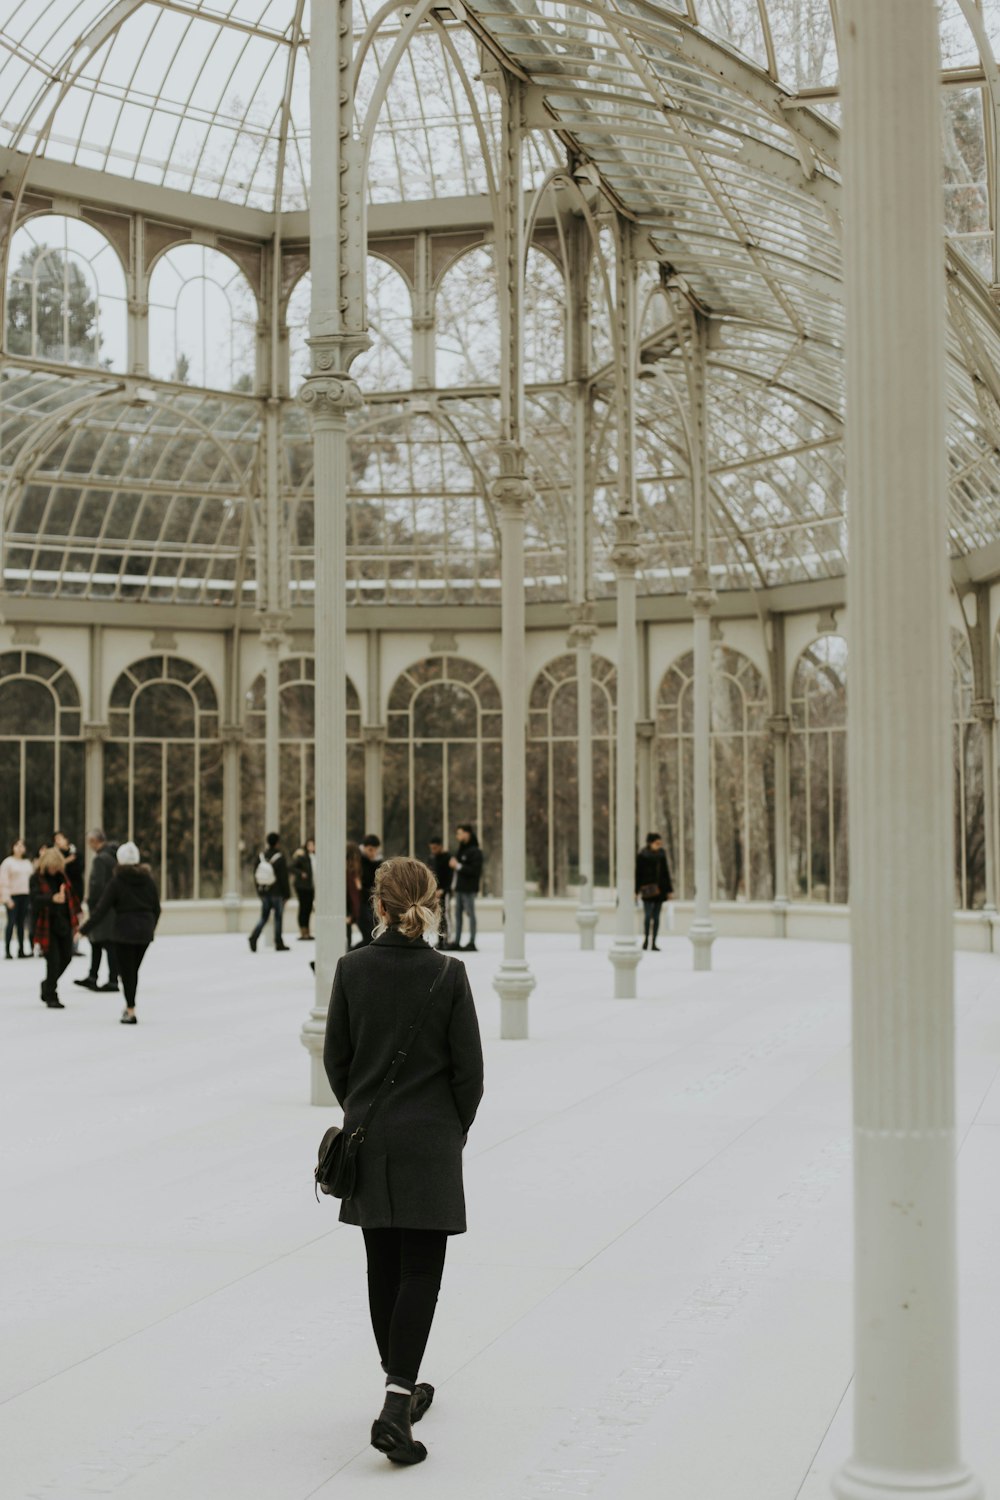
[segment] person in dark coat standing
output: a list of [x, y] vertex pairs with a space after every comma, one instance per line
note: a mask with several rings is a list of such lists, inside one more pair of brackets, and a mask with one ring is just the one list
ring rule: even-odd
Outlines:
[[[341, 1205], [340, 1221], [363, 1228], [367, 1254], [370, 1313], [386, 1382], [385, 1404], [372, 1429], [372, 1444], [396, 1463], [411, 1464], [426, 1458], [426, 1448], [412, 1438], [411, 1422], [420, 1418], [433, 1398], [433, 1388], [417, 1379], [432, 1324], [449, 1235], [467, 1230], [461, 1155], [483, 1093], [483, 1057], [476, 1011], [464, 965], [430, 947], [425, 940], [438, 922], [436, 880], [425, 865], [411, 858], [383, 861], [376, 876], [375, 905], [378, 917], [373, 943], [342, 957], [335, 973], [325, 1039], [324, 1064], [332, 1089], [344, 1110], [344, 1129], [348, 1134], [359, 1126], [400, 1048], [407, 1048], [395, 1081], [377, 1107], [358, 1153], [356, 1189]], [[427, 1007], [423, 1025], [411, 1039], [407, 1033]]]
[[160, 914], [159, 895], [149, 867], [140, 863], [140, 852], [135, 842], [127, 841], [117, 849], [117, 868], [96, 909], [91, 912], [80, 931], [86, 935], [113, 914], [113, 943], [117, 967], [125, 996], [126, 1006], [120, 1018], [121, 1024], [137, 1025], [135, 1009], [138, 973], [146, 952], [153, 938]]
[[[251, 951], [256, 952], [258, 940], [273, 912], [274, 918], [275, 951], [280, 952], [290, 951], [283, 941], [282, 918], [285, 902], [289, 899], [291, 890], [288, 866], [283, 852], [280, 848], [280, 835], [276, 832], [270, 832], [266, 838], [266, 849], [260, 853], [255, 872], [258, 894], [261, 901], [261, 915], [248, 940]], [[258, 873], [266, 875], [267, 869], [260, 866], [270, 866], [272, 878], [266, 882], [260, 879]]]
[[[95, 991], [118, 992], [118, 972], [113, 940], [114, 914], [110, 913], [98, 924], [89, 926], [89, 938], [91, 951], [89, 975], [73, 982], [78, 986]], [[96, 910], [108, 885], [115, 875], [117, 868], [114, 848], [108, 844], [103, 830], [95, 829], [88, 835], [88, 844], [93, 853], [87, 891], [88, 914], [92, 915]], [[99, 983], [100, 960], [105, 952], [108, 960], [108, 978], [104, 986]]]
[[372, 903], [376, 877], [381, 861], [381, 840], [376, 834], [367, 834], [360, 845], [361, 865], [361, 889], [359, 923], [362, 947], [371, 942], [376, 919]]
[[[477, 924], [475, 902], [479, 890], [483, 867], [483, 853], [473, 826], [467, 823], [458, 825], [456, 832], [458, 847], [450, 862], [451, 867], [455, 872], [455, 939], [452, 949], [472, 952], [476, 951]], [[469, 942], [463, 950], [461, 942], [463, 923], [463, 916], [467, 916], [469, 925]]]
[[297, 850], [293, 856], [291, 868], [292, 881], [294, 885], [298, 906], [299, 941], [311, 941], [310, 923], [315, 897], [315, 870], [316, 848], [314, 839], [307, 839], [303, 847]]
[[454, 876], [454, 872], [451, 866], [451, 852], [446, 849], [440, 836], [434, 836], [429, 842], [429, 857], [427, 862], [429, 867], [435, 875], [440, 912], [438, 932], [440, 947], [448, 948], [449, 917], [448, 903]]
[[48, 846], [39, 856], [37, 868], [30, 881], [31, 904], [34, 921], [33, 942], [40, 950], [46, 961], [46, 976], [42, 982], [40, 998], [50, 1009], [65, 1008], [57, 995], [58, 980], [71, 961], [78, 924], [79, 906], [61, 850]]
[[673, 886], [661, 835], [652, 831], [647, 836], [645, 846], [637, 852], [635, 870], [635, 893], [643, 901], [644, 917], [644, 933], [643, 948], [658, 951], [657, 939], [663, 902], [672, 898]]

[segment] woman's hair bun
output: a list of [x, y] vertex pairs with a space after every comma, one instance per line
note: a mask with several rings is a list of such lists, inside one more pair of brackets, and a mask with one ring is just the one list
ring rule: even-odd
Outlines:
[[373, 899], [381, 904], [385, 910], [389, 926], [398, 926], [403, 936], [415, 938], [437, 929], [439, 910], [436, 879], [427, 866], [417, 860], [406, 857], [396, 857], [383, 861], [376, 874]]

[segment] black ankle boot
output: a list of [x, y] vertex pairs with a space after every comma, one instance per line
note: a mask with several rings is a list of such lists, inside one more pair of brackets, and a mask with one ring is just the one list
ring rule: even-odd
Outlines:
[[411, 1425], [411, 1395], [387, 1391], [382, 1411], [373, 1424], [371, 1432], [371, 1444], [393, 1462], [402, 1465], [412, 1465], [422, 1462], [427, 1456], [427, 1449], [421, 1442], [414, 1440]]
[[434, 1400], [435, 1388], [427, 1382], [421, 1382], [416, 1385], [411, 1400], [411, 1424], [415, 1424], [420, 1421]]

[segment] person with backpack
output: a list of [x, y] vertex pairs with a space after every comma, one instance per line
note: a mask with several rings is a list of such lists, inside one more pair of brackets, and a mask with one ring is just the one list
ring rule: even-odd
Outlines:
[[289, 951], [282, 938], [282, 916], [285, 902], [290, 898], [290, 882], [287, 862], [280, 848], [280, 836], [276, 831], [267, 834], [265, 849], [260, 853], [254, 874], [255, 883], [261, 902], [261, 915], [248, 940], [251, 951], [256, 953], [258, 941], [273, 912], [274, 920], [275, 952]]

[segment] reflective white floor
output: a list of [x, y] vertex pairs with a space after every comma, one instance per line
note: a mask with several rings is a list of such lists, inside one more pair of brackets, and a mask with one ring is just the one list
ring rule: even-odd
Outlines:
[[[640, 966], [641, 1001], [612, 1002], [606, 956], [579, 954], [570, 938], [533, 938], [529, 955], [538, 978], [530, 1043], [500, 1043], [491, 980], [500, 940], [492, 935], [469, 964], [487, 1043], [488, 1094], [466, 1155], [471, 1233], [454, 1241], [424, 1372], [439, 1394], [420, 1431], [431, 1457], [404, 1477], [366, 1445], [382, 1382], [367, 1322], [361, 1237], [313, 1199], [310, 1176], [315, 1144], [330, 1115], [305, 1104], [308, 1062], [297, 1035], [309, 1003], [308, 944], [251, 957], [243, 938], [160, 939], [146, 960], [136, 1029], [118, 1026], [119, 1000], [63, 985], [66, 1012], [46, 1012], [36, 999], [41, 964], [0, 961], [0, 1188], [4, 1236], [0, 1261], [0, 1489], [5, 1500], [218, 1500], [351, 1500], [395, 1484], [434, 1500], [526, 1500], [563, 1496], [639, 1500], [819, 1500], [850, 1443], [848, 949], [837, 945], [720, 941], [713, 975], [692, 975], [687, 941], [672, 937]], [[958, 956], [964, 1453], [1000, 1495], [1000, 1084], [1000, 957]]]

